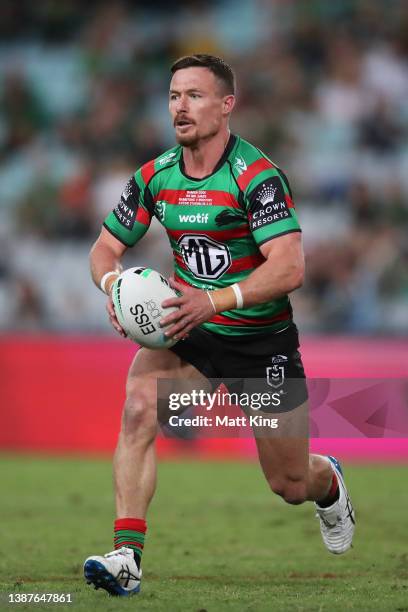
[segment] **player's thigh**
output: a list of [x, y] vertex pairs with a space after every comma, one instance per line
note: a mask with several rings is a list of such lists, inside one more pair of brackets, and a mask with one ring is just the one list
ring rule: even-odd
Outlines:
[[253, 427], [260, 463], [268, 480], [295, 480], [307, 478], [309, 459], [308, 412], [308, 403], [305, 402], [290, 412], [270, 414], [266, 415], [268, 418], [272, 416], [277, 419], [277, 427], [273, 429], [267, 426]]
[[141, 348], [136, 355], [129, 370], [126, 386], [127, 402], [133, 404], [136, 398], [144, 405], [145, 409], [158, 410], [163, 422], [168, 411], [170, 394], [175, 392], [180, 393], [191, 393], [193, 389], [210, 389], [210, 385], [206, 377], [193, 366], [183, 360], [173, 352], [166, 349], [158, 350], [153, 350], [146, 348]]
[[138, 384], [141, 380], [149, 380], [156, 381], [162, 379], [173, 380], [196, 380], [204, 383], [207, 379], [193, 366], [183, 360], [173, 352], [166, 349], [157, 350], [153, 350], [146, 348], [141, 348], [137, 353], [130, 367], [127, 380], [128, 385]]

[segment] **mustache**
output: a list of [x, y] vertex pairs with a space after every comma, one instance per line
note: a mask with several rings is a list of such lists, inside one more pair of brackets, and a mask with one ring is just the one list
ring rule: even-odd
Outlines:
[[195, 123], [192, 119], [187, 116], [183, 115], [176, 116], [173, 122], [174, 126], [176, 126], [178, 122], [182, 121], [187, 122], [192, 124], [196, 124]]

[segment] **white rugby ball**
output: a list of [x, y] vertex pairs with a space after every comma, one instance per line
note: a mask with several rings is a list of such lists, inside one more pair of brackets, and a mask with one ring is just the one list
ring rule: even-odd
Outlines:
[[117, 318], [129, 338], [140, 345], [153, 349], [169, 348], [178, 342], [172, 338], [167, 338], [164, 334], [165, 328], [160, 327], [159, 322], [165, 316], [176, 310], [176, 307], [163, 309], [161, 305], [165, 299], [178, 297], [176, 291], [171, 288], [166, 278], [153, 269], [141, 267], [134, 267], [126, 270], [116, 279], [111, 292]]

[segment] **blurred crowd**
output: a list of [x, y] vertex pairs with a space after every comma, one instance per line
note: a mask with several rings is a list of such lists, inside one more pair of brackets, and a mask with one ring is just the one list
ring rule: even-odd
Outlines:
[[[408, 333], [408, 4], [402, 0], [227, 0], [207, 1], [106, 2], [71, 0], [3, 0], [0, 5], [0, 294], [0, 330], [108, 332], [103, 297], [89, 282], [87, 254], [107, 213], [116, 205], [124, 186], [135, 169], [175, 143], [167, 111], [168, 68], [177, 57], [196, 51], [219, 54], [232, 64], [237, 73], [238, 101], [231, 128], [264, 150], [289, 176], [304, 234], [307, 269], [306, 285], [292, 297], [297, 321], [302, 331], [378, 334]], [[159, 225], [154, 223], [145, 238], [127, 254], [127, 265], [150, 265], [168, 274], [171, 269], [171, 252]]]

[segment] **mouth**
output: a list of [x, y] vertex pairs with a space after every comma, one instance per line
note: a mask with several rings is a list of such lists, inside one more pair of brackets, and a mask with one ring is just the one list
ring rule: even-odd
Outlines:
[[177, 119], [175, 122], [175, 127], [183, 129], [182, 128], [186, 129], [194, 124], [193, 123], [193, 122], [188, 119], [183, 118], [181, 119]]

